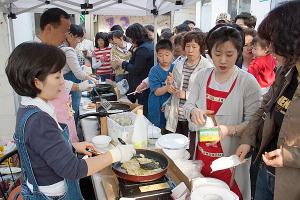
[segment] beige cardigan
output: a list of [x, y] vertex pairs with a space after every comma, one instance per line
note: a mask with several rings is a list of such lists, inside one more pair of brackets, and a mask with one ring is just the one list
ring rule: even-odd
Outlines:
[[[236, 85], [216, 114], [216, 120], [218, 125], [234, 125], [237, 129], [238, 132], [242, 132], [245, 128], [250, 119], [258, 109], [260, 105], [261, 89], [255, 78], [250, 74], [236, 67], [238, 71], [237, 80]], [[201, 128], [192, 122], [190, 118], [192, 109], [196, 107], [206, 111], [206, 84], [210, 74], [214, 68], [207, 68], [199, 71], [190, 89], [190, 95], [184, 106], [185, 115], [189, 122], [189, 130], [196, 131]], [[237, 167], [235, 177], [244, 199], [250, 199], [251, 194], [250, 189], [250, 177], [249, 175], [250, 161], [242, 165]], [[239, 143], [240, 136], [227, 136], [220, 141], [224, 152], [224, 156], [234, 155]]]
[[[175, 132], [177, 127], [178, 119], [178, 115], [179, 99], [174, 95], [172, 95], [169, 103], [170, 107], [170, 112], [169, 110], [168, 115], [173, 117], [168, 117], [166, 116], [167, 121], [166, 124], [166, 129], [172, 132]], [[183, 65], [187, 58], [185, 57], [179, 57], [175, 65], [173, 70], [173, 74], [175, 82], [179, 85], [181, 85], [182, 75]], [[191, 83], [195, 80], [196, 77], [198, 72], [203, 68], [213, 67], [213, 64], [206, 59], [205, 57], [201, 56], [201, 59], [199, 63], [193, 72], [190, 77], [188, 89], [189, 88], [191, 87]], [[186, 91], [186, 98], [188, 99], [190, 95], [189, 91], [190, 90]]]

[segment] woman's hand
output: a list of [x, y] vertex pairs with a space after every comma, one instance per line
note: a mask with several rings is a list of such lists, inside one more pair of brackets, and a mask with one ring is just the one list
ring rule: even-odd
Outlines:
[[72, 145], [75, 149], [77, 153], [86, 154], [84, 155], [92, 156], [92, 153], [86, 150], [89, 149], [90, 149], [95, 152], [98, 152], [96, 148], [92, 143], [86, 142], [78, 142], [76, 143], [72, 143]]
[[236, 153], [236, 154], [239, 158], [241, 162], [242, 161], [245, 159], [246, 154], [250, 151], [251, 147], [250, 145], [246, 144], [242, 144], [237, 148]]
[[226, 136], [229, 135], [229, 131], [228, 126], [224, 125], [219, 125], [218, 127], [220, 131], [219, 134], [220, 132], [220, 139], [222, 139]]
[[214, 112], [210, 110], [208, 110], [204, 111], [198, 108], [194, 108], [193, 110], [192, 108], [191, 114], [191, 118], [192, 122], [198, 125], [203, 125], [205, 124], [205, 120], [204, 116], [206, 115], [210, 115], [214, 114]]
[[148, 88], [148, 86], [143, 80], [137, 87], [135, 91], [138, 93], [140, 93]]
[[277, 149], [268, 153], [266, 152], [262, 155], [263, 161], [264, 161], [266, 165], [274, 167], [283, 167], [283, 162], [282, 147], [279, 149]]

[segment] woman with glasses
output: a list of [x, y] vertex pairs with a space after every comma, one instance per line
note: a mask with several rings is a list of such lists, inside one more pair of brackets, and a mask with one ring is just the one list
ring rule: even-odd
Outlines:
[[243, 60], [242, 65], [242, 69], [246, 71], [249, 65], [253, 58], [252, 50], [253, 46], [252, 41], [253, 39], [256, 35], [256, 31], [254, 29], [246, 28], [244, 29], [243, 29], [245, 36], [245, 43], [243, 49], [242, 58]]
[[[232, 172], [228, 169], [212, 172], [210, 166], [213, 161], [221, 157], [234, 155], [239, 143], [240, 136], [249, 121], [260, 105], [260, 88], [255, 78], [246, 72], [238, 68], [235, 64], [238, 57], [242, 52], [243, 44], [243, 38], [238, 30], [230, 26], [222, 26], [211, 32], [207, 37], [208, 52], [212, 59], [215, 67], [211, 68], [205, 68], [199, 71], [189, 91], [190, 95], [184, 106], [185, 116], [189, 122], [189, 128], [193, 131], [198, 131], [205, 123], [205, 115], [210, 114], [215, 116], [220, 136], [220, 141], [211, 142], [197, 141], [196, 155], [196, 159], [205, 162], [201, 172], [204, 176], [216, 178], [222, 180], [231, 186], [231, 190], [238, 195], [240, 199], [250, 200], [250, 178], [249, 174], [250, 162], [246, 162], [242, 165], [236, 167], [234, 181], [231, 182]], [[196, 137], [200, 138], [201, 133]]]

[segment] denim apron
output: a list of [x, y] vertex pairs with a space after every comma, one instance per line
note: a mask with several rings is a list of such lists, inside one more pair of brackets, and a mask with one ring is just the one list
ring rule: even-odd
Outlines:
[[[28, 153], [26, 149], [25, 142], [25, 127], [28, 119], [34, 114], [42, 111], [34, 106], [28, 106], [29, 110], [25, 112], [14, 135], [14, 137], [20, 157], [23, 176], [22, 190], [21, 192], [24, 200], [83, 200], [80, 189], [78, 181], [73, 181], [65, 179], [66, 183], [66, 192], [64, 195], [57, 197], [49, 197], [39, 191], [38, 185], [33, 173], [33, 169], [32, 169]], [[69, 138], [67, 126], [62, 124], [63, 131], [62, 132], [65, 140], [70, 144], [70, 148], [72, 148]], [[33, 192], [31, 192], [26, 183], [27, 179], [33, 186]], [[17, 194], [14, 199], [16, 200], [19, 196]]]
[[[74, 116], [76, 126], [77, 125], [79, 113], [79, 109], [81, 98], [81, 91], [72, 91], [70, 92], [72, 99], [72, 107], [74, 111]], [[81, 80], [77, 79], [72, 71], [68, 72], [69, 73], [64, 74], [64, 79], [67, 80], [71, 81], [78, 84], [82, 82]]]

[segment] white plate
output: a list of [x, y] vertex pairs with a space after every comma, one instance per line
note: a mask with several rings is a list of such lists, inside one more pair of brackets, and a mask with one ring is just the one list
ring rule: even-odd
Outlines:
[[186, 147], [189, 143], [189, 139], [185, 136], [181, 134], [176, 134], [177, 133], [173, 134], [167, 134], [160, 137], [157, 142], [158, 142], [159, 146], [163, 147], [161, 148], [174, 149], [181, 149]]
[[231, 191], [230, 190], [214, 186], [202, 186], [204, 187], [200, 187], [193, 192], [191, 194], [191, 200], [239, 200], [239, 198], [236, 194]]
[[[3, 174], [17, 173], [21, 172], [21, 168], [17, 167], [10, 167], [10, 168], [9, 170], [9, 167], [1, 167], [0, 169], [0, 173]], [[11, 169], [11, 172], [10, 170]]]
[[230, 190], [229, 186], [223, 181], [215, 178], [203, 177], [198, 177], [200, 178], [196, 178], [192, 180], [192, 187], [193, 187], [192, 189], [193, 191], [200, 187], [209, 186], [214, 186]]
[[243, 163], [243, 162], [240, 161], [238, 156], [236, 155], [232, 155], [228, 157], [221, 157], [215, 160], [214, 160], [210, 166], [212, 170], [213, 171], [217, 171], [226, 169], [234, 167]]

